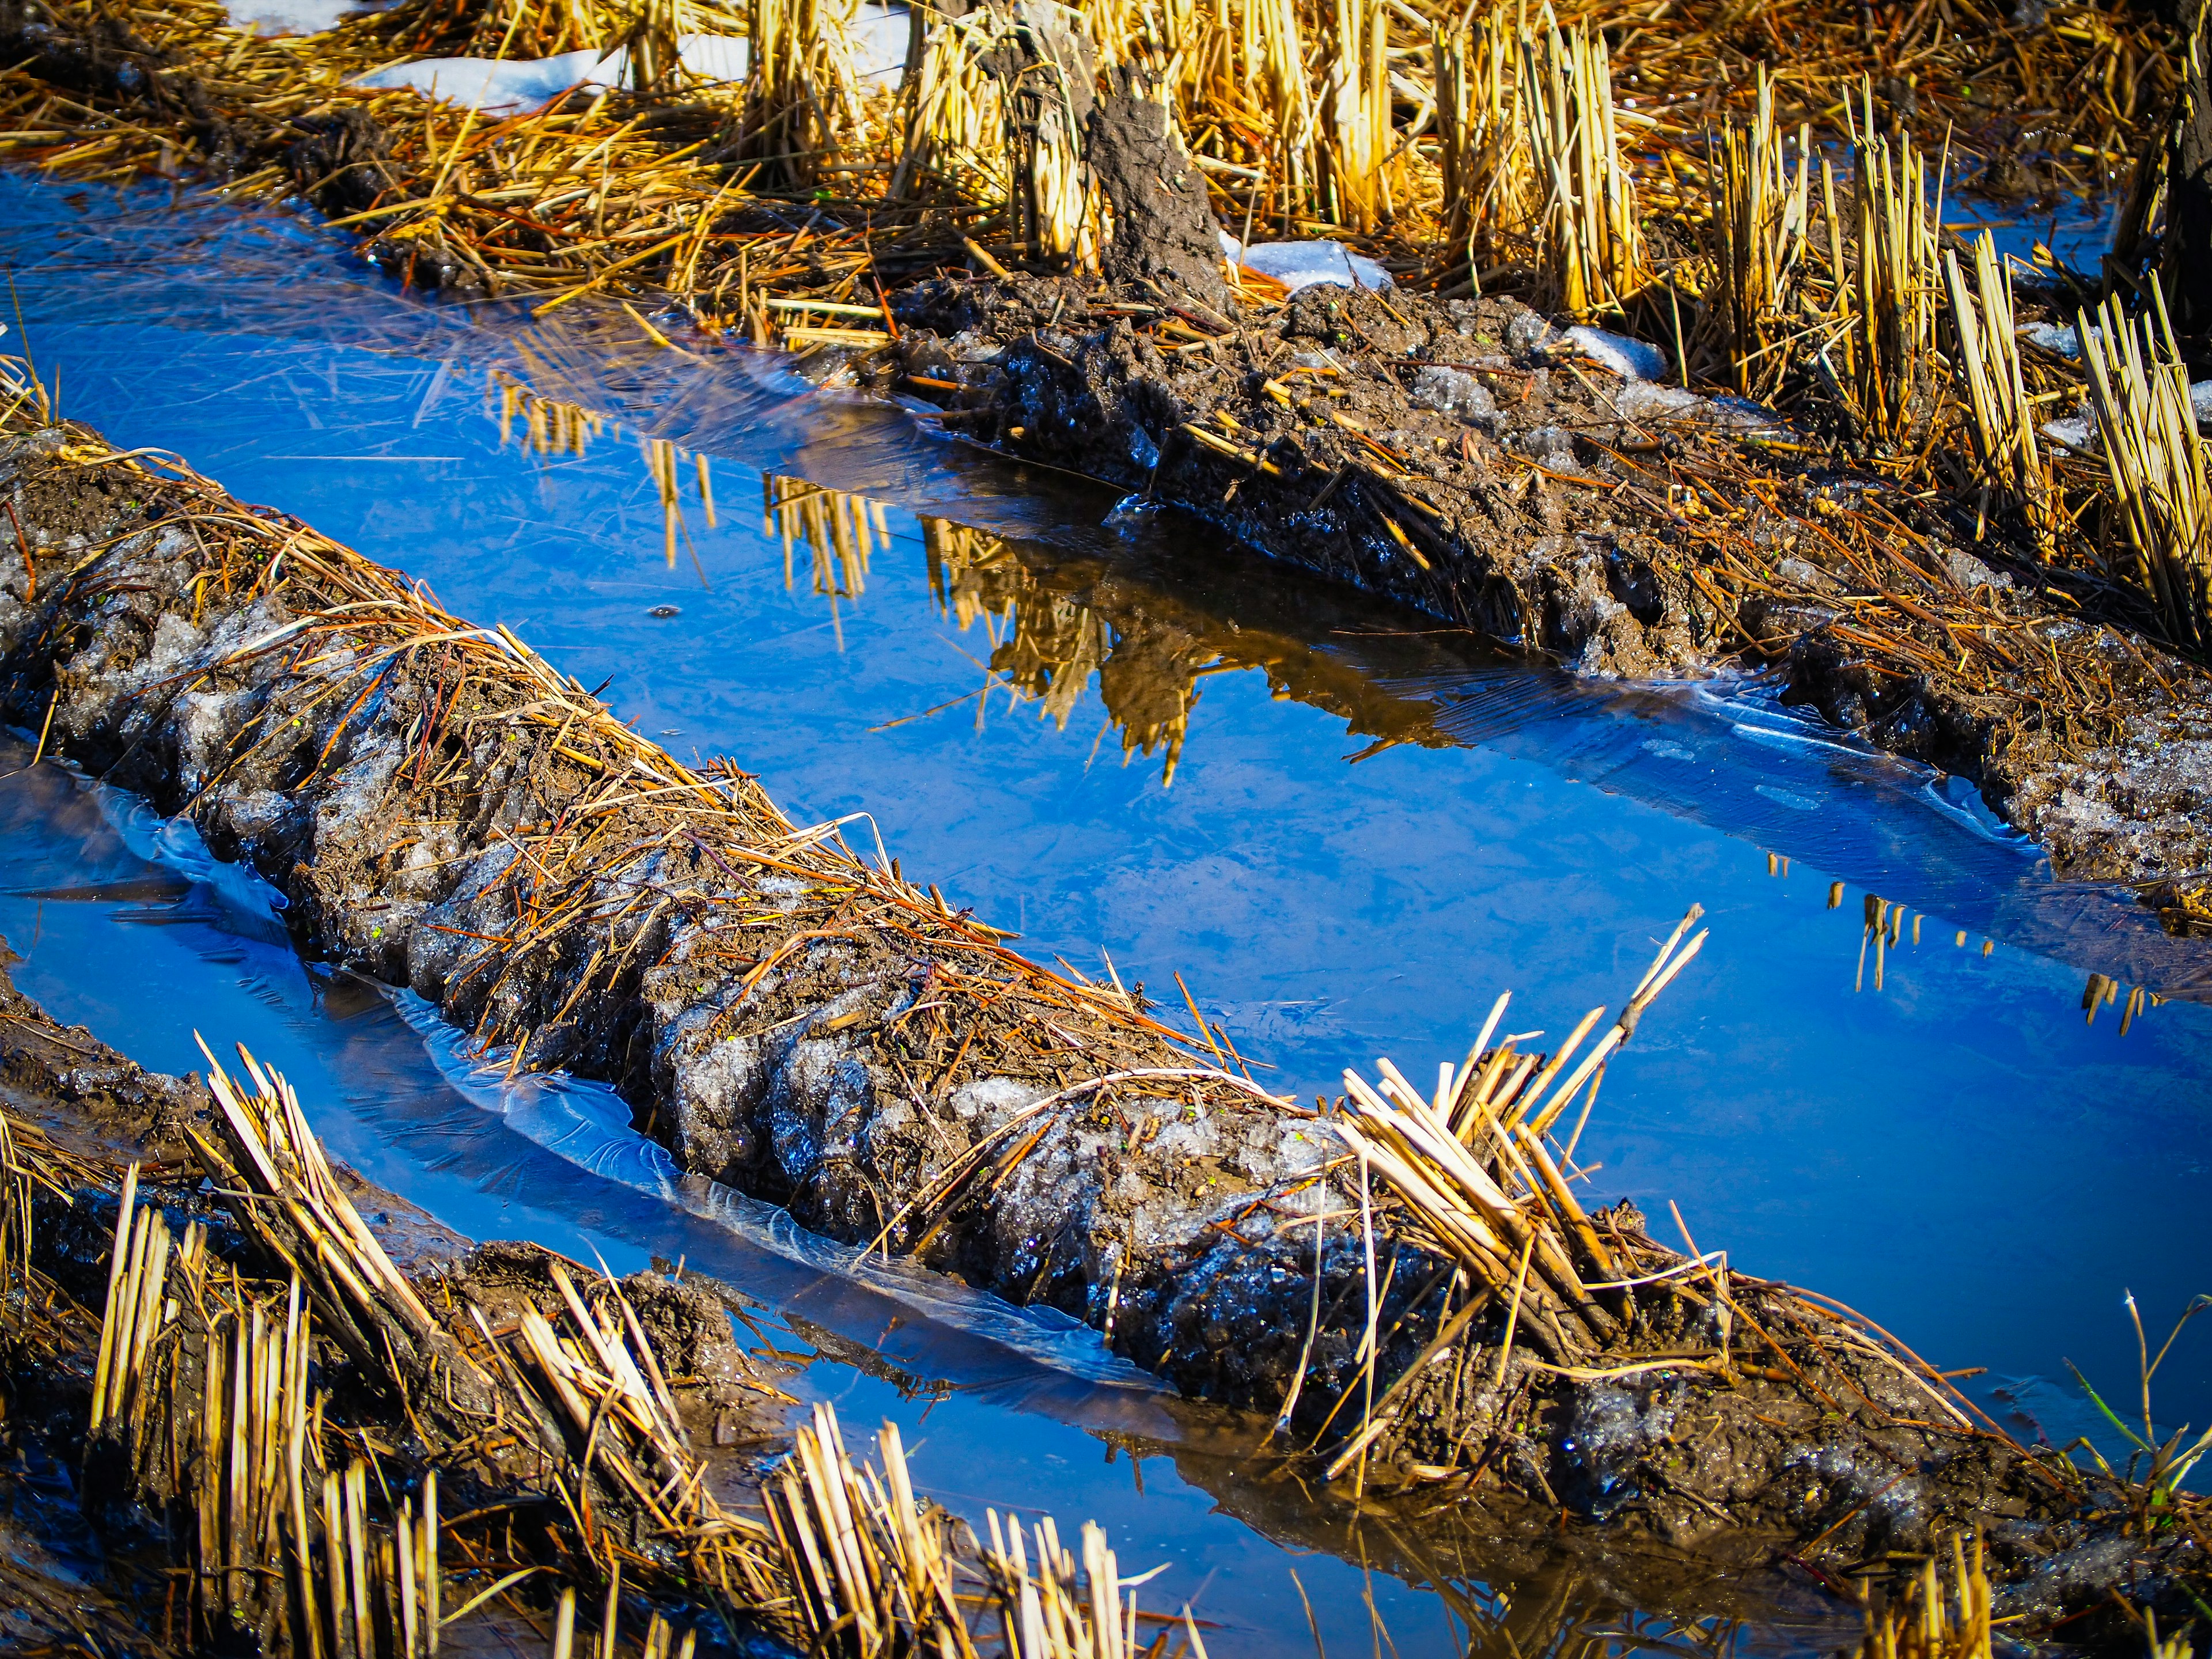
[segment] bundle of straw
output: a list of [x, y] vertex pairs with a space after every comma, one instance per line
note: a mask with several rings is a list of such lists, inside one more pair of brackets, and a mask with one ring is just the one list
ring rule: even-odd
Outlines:
[[1394, 200], [1390, 175], [1400, 150], [1395, 141], [1385, 15], [1382, 0], [1335, 0], [1334, 28], [1328, 39], [1327, 90], [1324, 103], [1331, 216], [1349, 228], [1369, 232], [1394, 216]]
[[[1850, 319], [1854, 413], [1865, 435], [1878, 445], [1896, 444], [1926, 411], [1921, 405], [1934, 389], [1936, 301], [1938, 294], [1937, 238], [1942, 210], [1941, 167], [1931, 199], [1927, 161], [1907, 137], [1876, 134], [1871, 88], [1863, 85], [1854, 126], [1857, 277]], [[1840, 258], [1839, 240], [1831, 226], [1832, 258]]]
[[[1858, 1650], [1858, 1659], [1990, 1659], [1993, 1652], [1993, 1596], [1984, 1568], [1981, 1541], [1977, 1538], [1970, 1554], [1957, 1534], [1953, 1534], [1948, 1584], [1934, 1558], [1925, 1560], [1909, 1582], [1905, 1596], [1884, 1606], [1868, 1597], [1864, 1610], [1866, 1632]], [[2154, 1624], [2152, 1627], [2154, 1656], [2157, 1651]]]
[[1974, 243], [1975, 281], [1970, 291], [1954, 252], [1944, 252], [1944, 267], [1950, 310], [1959, 343], [1958, 362], [1966, 380], [1984, 513], [1990, 497], [2021, 514], [2039, 546], [2047, 548], [2055, 526], [2051, 518], [2052, 487], [2048, 464], [2039, 446], [2034, 410], [2024, 383], [2014, 319], [2011, 278], [1997, 257], [1991, 235], [1984, 232]]
[[[1352, 1115], [1336, 1126], [1343, 1142], [1405, 1203], [1438, 1254], [1457, 1261], [1486, 1294], [1508, 1302], [1506, 1351], [1518, 1332], [1556, 1367], [1569, 1368], [1625, 1336], [1634, 1312], [1626, 1271], [1576, 1199], [1565, 1178], [1606, 1059], [1632, 1033], [1644, 1010], [1698, 953], [1707, 933], [1684, 939], [1702, 912], [1693, 907], [1667, 940], [1613, 1027], [1585, 1052], [1582, 1046], [1606, 1012], [1593, 1009], [1547, 1061], [1517, 1053], [1512, 1040], [1490, 1048], [1510, 996], [1499, 997], [1463, 1065], [1442, 1064], [1434, 1094], [1425, 1098], [1389, 1060], [1378, 1061], [1381, 1084], [1371, 1085], [1354, 1070], [1343, 1073]], [[1583, 1109], [1554, 1158], [1546, 1140], [1588, 1085]]]
[[1480, 252], [1498, 252], [1508, 236], [1526, 235], [1535, 222], [1541, 200], [1532, 165], [1528, 130], [1520, 115], [1519, 42], [1496, 15], [1448, 27], [1439, 23], [1432, 37], [1437, 136], [1437, 156], [1448, 245], [1453, 258], [1466, 259], [1472, 279]]
[[2088, 312], [2077, 313], [2076, 328], [2118, 522], [2133, 551], [2133, 574], [2149, 595], [2165, 627], [2180, 641], [2202, 647], [2212, 635], [2212, 550], [2206, 548], [2207, 522], [2212, 522], [2212, 482], [2208, 481], [2206, 446], [2197, 429], [2187, 374], [2160, 289], [2153, 284], [2155, 317], [2129, 320], [2113, 297], [2102, 302], [2093, 325]]
[[758, 186], [788, 189], [810, 187], [845, 144], [858, 140], [863, 123], [851, 27], [854, 0], [749, 0], [746, 27], [750, 54], [744, 103], [727, 145], [734, 157], [758, 167], [752, 179]]
[[1794, 181], [1777, 127], [1771, 88], [1763, 64], [1759, 70], [1756, 109], [1749, 128], [1724, 127], [1720, 146], [1717, 264], [1720, 317], [1725, 324], [1724, 351], [1735, 387], [1747, 397], [1771, 398], [1791, 365], [1788, 349], [1802, 331], [1796, 292], [1808, 240], [1810, 129], [1802, 128]]
[[1518, 108], [1527, 130], [1532, 164], [1542, 196], [1537, 260], [1540, 290], [1548, 307], [1581, 316], [1618, 310], [1649, 281], [1635, 182], [1621, 155], [1608, 52], [1602, 37], [1579, 27], [1564, 34], [1555, 22], [1522, 40]]

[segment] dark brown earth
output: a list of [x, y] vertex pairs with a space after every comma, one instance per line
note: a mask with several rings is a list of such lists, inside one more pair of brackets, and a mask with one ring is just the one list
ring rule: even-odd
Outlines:
[[[1108, 1331], [1112, 1346], [1200, 1397], [1273, 1414], [1297, 1370], [1315, 1286], [1314, 1215], [1323, 1211], [1320, 1318], [1294, 1431], [1310, 1437], [1352, 1382], [1365, 1279], [1357, 1191], [1327, 1124], [1177, 1046], [1121, 992], [1060, 981], [1020, 961], [898, 875], [796, 836], [741, 773], [696, 782], [531, 658], [426, 607], [399, 579], [191, 477], [174, 483], [100, 455], [94, 434], [65, 428], [27, 434], [0, 447], [0, 490], [25, 524], [31, 567], [0, 574], [0, 696], [60, 754], [192, 821], [219, 854], [248, 863], [283, 892], [301, 946], [428, 997], [486, 1043], [522, 1040], [529, 1062], [608, 1079], [687, 1167], [787, 1203], [805, 1223], [836, 1237], [886, 1242], [1018, 1302], [1047, 1301]], [[1674, 1547], [1736, 1534], [1807, 1542], [1834, 1565], [1929, 1547], [1953, 1527], [1985, 1527], [2009, 1604], [2039, 1621], [2095, 1604], [2130, 1574], [2154, 1600], [2166, 1582], [2119, 1530], [2127, 1496], [1965, 1423], [1945, 1388], [1849, 1321], [1744, 1274], [1729, 1281], [1756, 1328], [1725, 1325], [1686, 1290], [1649, 1299], [1629, 1340], [1591, 1358], [1589, 1378], [1543, 1369], [1575, 1351], [1524, 1323], [1501, 1371], [1499, 1310], [1472, 1308], [1434, 1352], [1446, 1275], [1384, 1216], [1377, 1390], [1400, 1407], [1370, 1455], [1371, 1478], [1457, 1488], [1492, 1482]], [[1634, 1243], [1642, 1218], [1610, 1218]]]
[[[41, 1639], [77, 1645], [88, 1635], [106, 1650], [156, 1651], [175, 1614], [161, 1534], [166, 1505], [179, 1500], [160, 1461], [137, 1471], [113, 1440], [86, 1434], [91, 1376], [117, 1215], [113, 1193], [88, 1183], [64, 1196], [41, 1188], [33, 1203], [29, 1264], [91, 1316], [40, 1326], [0, 1320], [0, 1636], [27, 1652]], [[214, 1110], [202, 1079], [147, 1073], [81, 1027], [62, 1028], [18, 992], [0, 964], [0, 1105], [21, 1148], [28, 1137], [111, 1182], [126, 1163], [139, 1164], [138, 1199], [158, 1202], [179, 1233], [188, 1220], [209, 1229], [209, 1251], [250, 1276], [280, 1269], [241, 1234], [209, 1186], [190, 1135], [212, 1132]], [[692, 1445], [706, 1454], [705, 1487], [732, 1501], [754, 1500], [767, 1449], [785, 1445], [784, 1397], [768, 1381], [780, 1369], [738, 1349], [723, 1301], [703, 1287], [648, 1272], [622, 1281], [622, 1291], [653, 1345]], [[394, 1395], [384, 1364], [362, 1364], [336, 1332], [323, 1342], [317, 1386], [331, 1390], [325, 1419], [341, 1436], [367, 1437], [400, 1468], [434, 1458], [446, 1484], [447, 1516], [489, 1505], [526, 1530], [565, 1518], [549, 1478], [557, 1471], [512, 1432], [504, 1450], [454, 1413], [456, 1382]], [[559, 1319], [563, 1301], [550, 1273], [559, 1259], [532, 1244], [472, 1244], [411, 1204], [338, 1164], [338, 1182], [422, 1298], [447, 1313], [471, 1304], [498, 1330], [527, 1306]], [[624, 1520], [622, 1493], [599, 1492], [601, 1525]], [[193, 1409], [197, 1382], [173, 1392], [170, 1409]], [[592, 1297], [596, 1276], [571, 1262], [569, 1275]], [[176, 1362], [190, 1369], [198, 1352], [187, 1334]]]
[[1788, 696], [1887, 749], [1975, 781], [1993, 808], [2045, 843], [2062, 878], [2142, 882], [2187, 878], [2212, 867], [2212, 676], [2144, 632], [2141, 603], [2125, 589], [2021, 555], [2001, 534], [1974, 542], [1944, 500], [1911, 500], [1844, 462], [1799, 461], [1797, 434], [1754, 407], [1618, 375], [1517, 301], [1314, 286], [1279, 307], [1236, 310], [1233, 327], [1159, 284], [1103, 290], [1087, 282], [1018, 276], [920, 283], [893, 299], [903, 333], [893, 352], [853, 366], [864, 385], [940, 409], [943, 430], [964, 441], [1085, 474], [1199, 517], [1256, 550], [1551, 657], [1583, 676], [1637, 681], [1695, 678], [1744, 665], [1779, 667]]

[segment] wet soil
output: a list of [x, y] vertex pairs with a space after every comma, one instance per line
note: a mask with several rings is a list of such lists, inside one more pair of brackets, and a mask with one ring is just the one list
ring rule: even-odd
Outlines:
[[[428, 996], [495, 1054], [610, 1079], [685, 1166], [778, 1200], [833, 1237], [880, 1241], [1018, 1302], [1048, 1302], [1097, 1327], [1115, 1349], [1206, 1399], [1273, 1414], [1310, 1357], [1293, 1432], [1321, 1438], [1355, 1391], [1367, 1276], [1358, 1182], [1326, 1121], [1237, 1078], [1146, 1017], [1136, 995], [1043, 974], [907, 879], [787, 823], [742, 772], [688, 774], [512, 641], [435, 611], [399, 577], [188, 475], [172, 480], [105, 455], [94, 434], [64, 427], [26, 434], [0, 447], [0, 492], [25, 526], [24, 567], [0, 576], [0, 696], [58, 753], [188, 819], [220, 855], [247, 863], [287, 897], [286, 920], [302, 947]], [[1781, 1286], [1734, 1274], [1725, 1292], [1662, 1291], [1601, 1352], [1531, 1317], [1501, 1355], [1506, 1311], [1455, 1289], [1449, 1272], [1382, 1215], [1375, 1389], [1386, 1410], [1360, 1480], [1449, 1495], [1492, 1486], [1674, 1549], [1735, 1536], [1814, 1550], [1828, 1573], [1930, 1547], [1961, 1525], [1985, 1530], [2008, 1605], [2039, 1624], [2106, 1602], [2116, 1584], [2168, 1599], [2196, 1545], [2126, 1536], [2128, 1495], [1968, 1423], [1941, 1380], [1858, 1324]], [[1625, 1209], [1606, 1218], [1635, 1260], [1679, 1265]]]
[[1582, 676], [1633, 680], [1689, 678], [1747, 663], [1781, 668], [1789, 696], [1882, 747], [1973, 780], [1992, 807], [2045, 844], [2061, 878], [2149, 882], [2212, 867], [2212, 675], [2159, 645], [2130, 592], [2029, 557], [2000, 535], [1976, 540], [1957, 503], [1908, 498], [1845, 461], [1799, 461], [1800, 437], [1765, 410], [1616, 373], [1607, 345], [1562, 334], [1518, 302], [1319, 286], [1218, 318], [1157, 283], [1119, 286], [1016, 275], [1006, 280], [934, 278], [896, 295], [896, 348], [849, 371], [967, 441], [1083, 473], [1195, 515], [1257, 550], [1554, 658]]
[[[22, 1642], [95, 1640], [99, 1650], [158, 1651], [181, 1636], [166, 1528], [190, 1495], [161, 1457], [138, 1467], [114, 1433], [87, 1430], [123, 1166], [138, 1164], [137, 1196], [158, 1204], [180, 1237], [187, 1222], [206, 1228], [209, 1257], [250, 1276], [283, 1269], [234, 1226], [193, 1145], [216, 1130], [215, 1109], [201, 1078], [149, 1073], [81, 1027], [62, 1028], [16, 990], [0, 965], [0, 1101], [20, 1155], [47, 1174], [33, 1201], [28, 1265], [49, 1290], [45, 1312], [0, 1320], [0, 1634]], [[331, 1396], [318, 1419], [339, 1442], [381, 1449], [380, 1479], [412, 1483], [434, 1462], [446, 1485], [447, 1516], [485, 1509], [529, 1531], [564, 1523], [559, 1476], [568, 1470], [562, 1438], [536, 1437], [508, 1410], [509, 1433], [495, 1437], [460, 1421], [477, 1402], [445, 1376], [439, 1389], [393, 1389], [394, 1352], [366, 1365], [337, 1332], [321, 1342], [315, 1377]], [[782, 1368], [739, 1347], [722, 1297], [656, 1272], [632, 1275], [620, 1288], [656, 1353], [690, 1443], [705, 1457], [702, 1486], [728, 1502], [754, 1502], [768, 1454], [786, 1447], [785, 1397], [769, 1381]], [[471, 1308], [495, 1332], [508, 1329], [526, 1307], [551, 1321], [565, 1316], [555, 1255], [532, 1244], [473, 1244], [404, 1199], [336, 1164], [337, 1182], [422, 1298], [461, 1328]], [[180, 1382], [164, 1402], [187, 1444], [207, 1356], [188, 1328], [174, 1349]], [[601, 1526], [628, 1522], [625, 1494], [595, 1486]], [[587, 1268], [567, 1263], [588, 1302], [603, 1295]], [[58, 1168], [79, 1177], [64, 1191], [49, 1183]]]

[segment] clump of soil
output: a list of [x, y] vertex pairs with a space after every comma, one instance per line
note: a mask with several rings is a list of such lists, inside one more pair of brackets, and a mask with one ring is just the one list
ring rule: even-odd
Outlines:
[[963, 440], [1080, 471], [1196, 515], [1257, 550], [1554, 658], [1582, 675], [1626, 679], [1689, 678], [1744, 665], [1778, 668], [1786, 694], [1881, 746], [1976, 781], [1992, 806], [2045, 843], [2063, 877], [2141, 881], [2212, 868], [2212, 677], [2137, 632], [2135, 602], [2106, 584], [1965, 536], [1939, 507], [1897, 498], [1844, 462], [1799, 463], [1794, 436], [1776, 416], [1741, 399], [1705, 397], [1618, 370], [1656, 352], [1583, 331], [1563, 333], [1517, 301], [1315, 285], [1278, 307], [1217, 315], [1159, 283], [1118, 286], [1016, 275], [1006, 280], [935, 278], [896, 295], [896, 347], [854, 366], [865, 385], [939, 409], [943, 429]]

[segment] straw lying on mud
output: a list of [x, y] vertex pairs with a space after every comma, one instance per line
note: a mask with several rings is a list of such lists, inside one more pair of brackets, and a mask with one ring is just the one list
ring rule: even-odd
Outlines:
[[[266, 1653], [412, 1659], [487, 1636], [612, 1656], [635, 1640], [645, 1659], [726, 1650], [753, 1632], [831, 1654], [994, 1652], [1061, 1659], [1130, 1654], [1140, 1611], [1098, 1528], [1084, 1527], [1080, 1565], [1061, 1549], [1053, 1522], [992, 1523], [989, 1544], [916, 1493], [897, 1431], [886, 1424], [872, 1464], [848, 1454], [835, 1413], [820, 1405], [775, 1463], [714, 1452], [727, 1442], [785, 1442], [775, 1365], [736, 1348], [727, 1307], [705, 1291], [649, 1273], [619, 1282], [537, 1249], [439, 1238], [404, 1271], [384, 1247], [391, 1211], [408, 1207], [328, 1164], [289, 1086], [241, 1051], [242, 1080], [212, 1065], [207, 1089], [153, 1077], [55, 1027], [10, 989], [9, 1069], [17, 1096], [56, 1109], [46, 1125], [0, 1110], [0, 1384], [19, 1452], [80, 1465], [88, 1520], [113, 1534], [140, 1528], [167, 1552], [167, 1567], [117, 1558], [103, 1591], [18, 1568], [11, 1583], [15, 1631], [97, 1651], [210, 1651], [245, 1639]], [[91, 1077], [115, 1100], [156, 1103], [144, 1143], [88, 1099]], [[387, 1226], [372, 1231], [353, 1198], [373, 1198]]]
[[[1593, 1210], [1573, 1194], [1583, 1118], [1603, 1069], [1698, 944], [1683, 924], [1616, 1019], [1596, 1010], [1548, 1057], [1483, 1035], [1430, 1097], [1389, 1072], [1376, 1087], [1348, 1076], [1346, 1112], [1310, 1114], [1253, 1082], [1224, 1032], [1175, 1033], [1131, 989], [1048, 975], [837, 824], [794, 828], [734, 766], [681, 767], [502, 631], [469, 627], [400, 577], [277, 515], [243, 507], [176, 463], [112, 455], [88, 430], [19, 420], [0, 461], [0, 489], [25, 527], [22, 569], [0, 578], [0, 669], [15, 719], [44, 730], [46, 747], [146, 796], [283, 890], [299, 936], [336, 961], [416, 990], [507, 1066], [563, 1066], [612, 1081], [685, 1166], [779, 1200], [822, 1232], [910, 1254], [1015, 1300], [1060, 1306], [1190, 1393], [1279, 1416], [1285, 1433], [1354, 1486], [1486, 1482], [1685, 1541], [1744, 1527], [1784, 1529], [1837, 1557], [1927, 1547], [1940, 1531], [1984, 1513], [2017, 1517], [1996, 1560], [2021, 1610], [2044, 1616], [2100, 1595], [2117, 1489], [1978, 1426], [1942, 1376], [1869, 1323], [1814, 1297], [1667, 1249], [1629, 1209]], [[616, 1502], [664, 1502], [644, 1404]], [[400, 1298], [386, 1310], [417, 1355], [443, 1352]], [[2078, 1575], [2014, 1576], [2050, 1556], [2079, 1563]], [[552, 1367], [549, 1410], [574, 1417]]]

